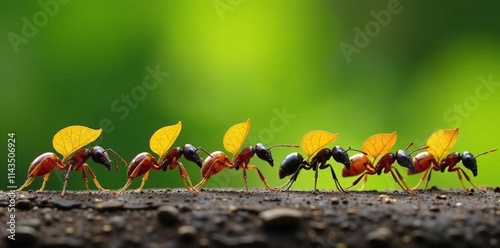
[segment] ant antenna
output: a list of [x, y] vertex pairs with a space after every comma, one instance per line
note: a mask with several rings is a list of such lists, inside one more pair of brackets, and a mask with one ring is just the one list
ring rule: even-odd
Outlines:
[[346, 153], [351, 150], [354, 151], [355, 151], [365, 154], [363, 155], [367, 155], [367, 153], [361, 150], [355, 149], [354, 149], [351, 147], [350, 147], [343, 153]]
[[[429, 148], [429, 146], [424, 146], [419, 148], [418, 148], [410, 152], [409, 155], [410, 155], [415, 152], [421, 150]], [[413, 145], [413, 142], [411, 143], [403, 150], [407, 151], [407, 149]]]
[[277, 145], [274, 145], [269, 147], [268, 150], [272, 149], [270, 148], [279, 147], [288, 147], [299, 148], [299, 147], [298, 145], [286, 144], [281, 144]]
[[118, 171], [119, 169], [117, 161], [117, 157], [120, 158], [120, 159], [125, 166], [129, 166], [128, 165], [124, 159], [117, 153], [114, 150], [110, 149], [106, 149], [106, 151], [111, 152], [113, 155], [115, 160], [116, 170]]
[[497, 150], [497, 148], [494, 148], [490, 150], [479, 154], [474, 157], [475, 158], [480, 157], [478, 156], [484, 155], [490, 152], [493, 152]]
[[212, 158], [213, 158], [209, 152], [202, 147], [199, 147], [195, 150], [199, 151], [197, 150], [202, 150], [204, 152], [209, 156]]

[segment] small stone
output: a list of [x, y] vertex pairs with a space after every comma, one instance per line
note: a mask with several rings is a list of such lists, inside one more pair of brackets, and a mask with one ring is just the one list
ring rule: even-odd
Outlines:
[[381, 227], [374, 231], [367, 234], [366, 238], [368, 243], [370, 247], [389, 247], [392, 236], [393, 235], [391, 230], [387, 228]]
[[27, 200], [18, 200], [16, 203], [16, 208], [20, 210], [30, 210], [32, 207], [31, 201]]
[[116, 229], [120, 230], [124, 229], [125, 225], [125, 219], [121, 216], [114, 216], [109, 219], [110, 224]]
[[454, 204], [458, 207], [462, 207], [464, 204], [460, 202], [456, 202], [458, 203]]
[[33, 228], [37, 230], [38, 230], [42, 223], [40, 219], [34, 218], [29, 218], [31, 219], [21, 220], [23, 221], [19, 223], [24, 226], [28, 226]]
[[115, 200], [109, 200], [107, 201], [101, 202], [96, 204], [96, 209], [99, 210], [103, 211], [116, 210], [123, 209], [124, 203], [123, 201]]
[[229, 237], [222, 234], [221, 234], [216, 233], [211, 236], [211, 238], [216, 248], [217, 247], [260, 247], [267, 246], [267, 238], [261, 235], [251, 235], [235, 237]]
[[278, 208], [274, 209], [266, 210], [259, 214], [260, 219], [263, 220], [263, 224], [266, 228], [275, 230], [279, 230], [283, 228], [293, 228], [298, 226], [302, 217], [302, 212], [293, 209], [285, 208]]
[[83, 248], [84, 246], [82, 242], [74, 238], [68, 237], [61, 237], [55, 238], [49, 237], [43, 239], [43, 247], [55, 247], [74, 248]]
[[178, 232], [179, 237], [181, 240], [182, 241], [188, 243], [186, 242], [191, 242], [195, 240], [197, 234], [197, 230], [194, 226], [188, 225], [183, 226], [179, 227]]
[[340, 202], [339, 198], [335, 197], [334, 197], [330, 199], [331, 204], [334, 205], [338, 205]]
[[74, 228], [72, 227], [66, 227], [65, 229], [65, 233], [68, 235], [70, 235], [74, 234]]
[[380, 196], [379, 194], [379, 199], [384, 199], [391, 198], [389, 196], [385, 194], [381, 194]]
[[111, 225], [107, 224], [106, 224], [102, 226], [102, 230], [104, 233], [108, 233], [112, 231], [113, 229]]
[[157, 215], [158, 219], [163, 225], [170, 226], [178, 224], [180, 220], [180, 213], [177, 208], [170, 206], [162, 206], [157, 209], [158, 213]]
[[[38, 231], [31, 227], [27, 226], [21, 226], [16, 226], [15, 235], [15, 240], [12, 240], [6, 237], [5, 236], [5, 241], [7, 244], [11, 244], [12, 247], [35, 247], [39, 240], [39, 236]], [[6, 246], [9, 247], [11, 246]]]
[[67, 200], [61, 198], [57, 198], [51, 201], [57, 208], [64, 210], [68, 210], [80, 207], [81, 205], [81, 203], [79, 202]]
[[358, 210], [353, 208], [349, 208], [351, 209], [347, 209], [347, 215], [352, 216], [357, 214], [358, 212]]
[[309, 224], [313, 229], [319, 232], [321, 232], [325, 230], [327, 226], [327, 224], [323, 222], [313, 221], [312, 220]]
[[495, 187], [494, 190], [495, 193], [500, 193], [500, 187]]
[[350, 202], [346, 199], [345, 199], [341, 201], [343, 202], [342, 203], [345, 205], [346, 205]]
[[435, 195], [435, 199], [442, 200], [446, 200], [447, 198], [447, 196], [446, 195], [436, 194]]
[[430, 207], [429, 210], [429, 211], [434, 212], [440, 212], [440, 208], [436, 206], [434, 206], [434, 205]]

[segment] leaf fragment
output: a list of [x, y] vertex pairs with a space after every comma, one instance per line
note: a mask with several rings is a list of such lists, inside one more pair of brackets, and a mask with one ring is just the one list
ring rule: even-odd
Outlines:
[[233, 154], [233, 158], [236, 156], [246, 138], [250, 128], [250, 120], [249, 118], [246, 122], [238, 123], [230, 127], [226, 132], [223, 139], [223, 144], [225, 149], [229, 152]]
[[150, 141], [150, 148], [153, 152], [157, 154], [159, 158], [159, 162], [163, 156], [172, 145], [175, 141], [180, 133], [182, 128], [182, 124], [180, 120], [177, 124], [166, 126], [159, 129], [151, 136]]
[[88, 127], [79, 125], [73, 125], [64, 128], [60, 130], [54, 135], [52, 143], [55, 150], [63, 156], [62, 160], [63, 164], [67, 158], [76, 151], [97, 139], [102, 132], [102, 129], [92, 129]]
[[384, 133], [376, 134], [370, 137], [363, 143], [362, 150], [368, 154], [368, 156], [372, 157], [374, 162], [378, 156], [388, 154], [396, 142], [397, 138], [397, 133], [396, 131], [392, 133]]
[[322, 148], [337, 139], [339, 133], [333, 134], [323, 130], [315, 130], [310, 132], [309, 132], [304, 135], [301, 141], [301, 145], [304, 150], [307, 154], [309, 158]]
[[431, 135], [427, 141], [426, 145], [429, 146], [428, 151], [431, 154], [438, 160], [446, 153], [451, 149], [456, 142], [458, 137], [459, 131], [458, 127], [454, 129], [445, 129], [439, 130], [435, 132]]

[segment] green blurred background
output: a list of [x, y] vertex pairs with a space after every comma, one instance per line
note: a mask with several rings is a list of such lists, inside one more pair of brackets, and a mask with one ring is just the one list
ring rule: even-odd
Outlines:
[[[251, 118], [251, 128], [246, 146], [260, 141], [266, 144], [299, 143], [304, 134], [317, 128], [341, 134], [332, 145], [351, 146], [360, 149], [364, 140], [373, 134], [398, 131], [398, 139], [394, 149], [401, 149], [413, 141], [416, 147], [424, 145], [429, 135], [438, 129], [460, 127], [460, 136], [452, 151], [470, 151], [475, 154], [498, 146], [500, 120], [498, 116], [500, 71], [500, 3], [488, 1], [261, 1], [236, 0], [120, 2], [116, 1], [2, 1], [0, 5], [0, 99], [1, 129], [7, 147], [7, 133], [16, 132], [16, 185], [21, 185], [26, 180], [26, 172], [31, 161], [44, 152], [52, 151], [52, 137], [60, 128], [76, 124], [105, 129], [97, 144], [114, 149], [130, 162], [135, 155], [149, 150], [149, 138], [159, 127], [183, 121], [183, 129], [174, 146], [190, 143], [210, 151], [223, 150], [222, 137], [231, 125]], [[479, 158], [479, 175], [473, 181], [480, 186], [497, 186], [499, 152]], [[274, 148], [275, 167], [257, 159], [252, 160], [263, 172], [271, 186], [278, 187], [287, 181], [278, 179], [279, 162], [288, 154], [302, 149]], [[110, 172], [90, 161], [91, 166], [105, 188], [118, 189], [127, 179], [125, 166]], [[145, 188], [166, 188], [183, 187], [177, 171], [152, 171]], [[223, 171], [210, 179], [207, 187], [243, 187], [242, 171]], [[431, 184], [444, 188], [461, 186], [455, 174], [434, 172]], [[370, 177], [366, 189], [398, 189], [389, 174]], [[313, 189], [313, 171], [304, 171], [294, 185], [295, 189]], [[329, 170], [323, 170], [319, 176], [319, 189], [335, 189]], [[45, 189], [60, 190], [62, 185], [63, 172], [54, 171]], [[182, 158], [194, 184], [201, 179], [199, 168]], [[73, 173], [68, 186], [70, 190], [84, 189], [80, 173]], [[249, 187], [263, 187], [255, 171], [249, 171]], [[5, 159], [0, 181], [1, 189], [6, 190], [7, 168]], [[404, 176], [409, 185], [414, 186], [421, 176]], [[38, 189], [42, 181], [41, 176], [27, 189]], [[347, 186], [356, 178], [341, 178], [341, 185]], [[337, 175], [341, 174], [341, 164], [334, 164]], [[348, 47], [354, 52], [346, 56], [342, 49]], [[136, 179], [130, 189], [139, 187], [140, 179]], [[4, 148], [1, 157], [8, 156]]]

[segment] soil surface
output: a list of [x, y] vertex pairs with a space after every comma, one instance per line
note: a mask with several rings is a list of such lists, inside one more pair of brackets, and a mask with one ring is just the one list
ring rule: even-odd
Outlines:
[[[164, 190], [145, 190], [140, 193], [128, 191], [118, 196], [101, 192], [69, 191], [63, 199], [58, 192], [50, 191], [39, 193], [28, 191], [16, 194], [15, 212], [9, 212], [10, 196], [5, 192], [0, 193], [1, 247], [144, 247], [339, 247], [500, 247], [500, 188], [488, 189], [487, 193], [458, 191], [444, 191], [434, 189], [416, 194], [410, 194], [399, 191], [376, 192], [376, 191], [336, 193], [329, 192], [293, 191], [274, 193], [259, 189], [253, 190], [249, 196], [243, 190], [204, 190], [197, 194], [186, 192], [182, 189]], [[9, 222], [11, 213], [15, 214], [15, 242], [8, 238]]]

